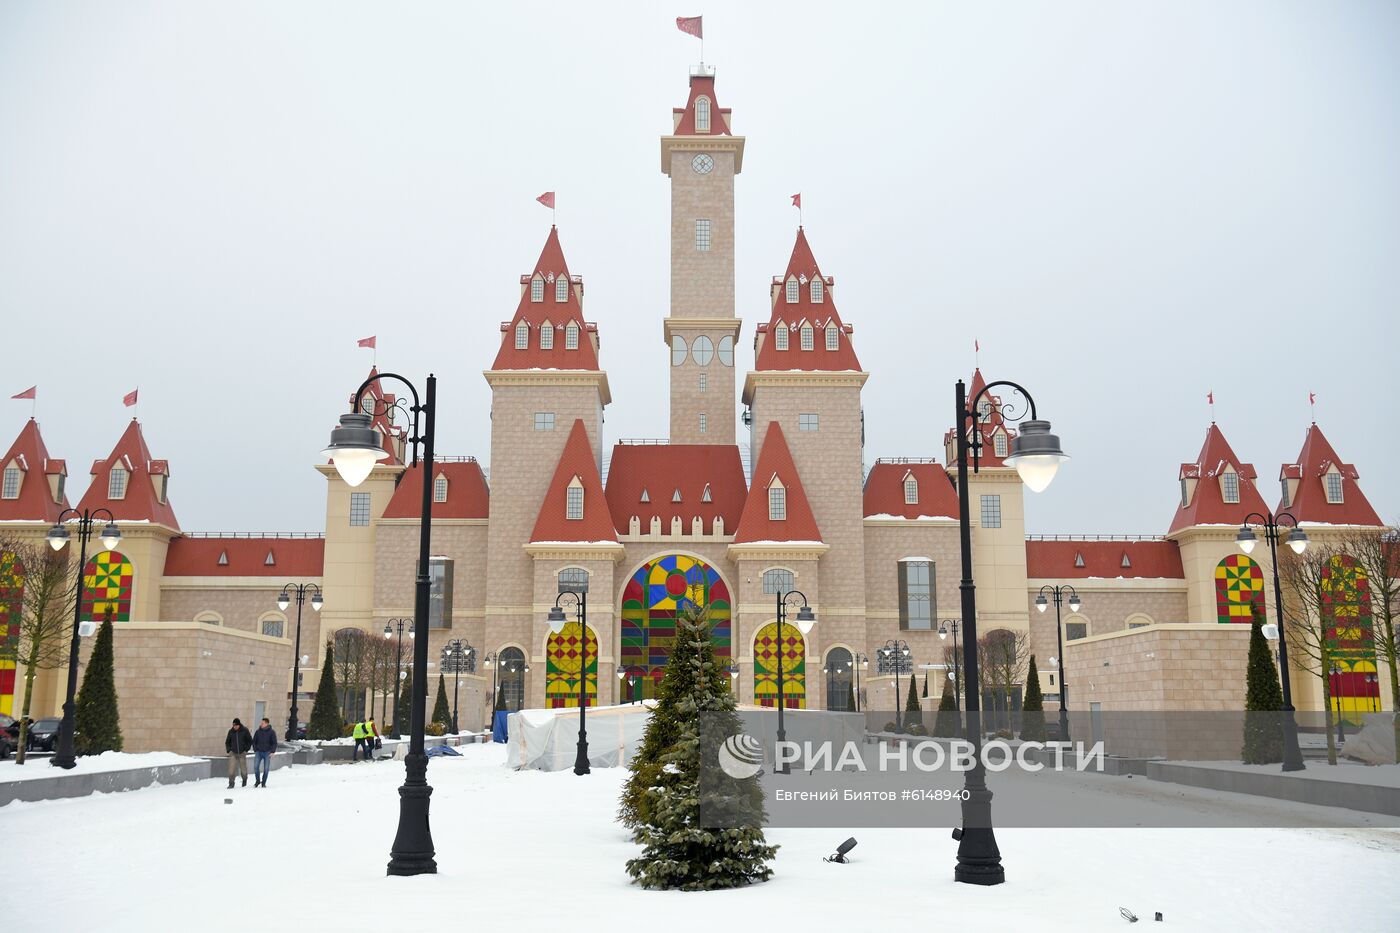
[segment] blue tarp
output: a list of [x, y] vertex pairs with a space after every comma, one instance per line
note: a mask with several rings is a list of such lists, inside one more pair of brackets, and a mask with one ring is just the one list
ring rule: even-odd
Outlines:
[[427, 757], [454, 756], [460, 757], [461, 753], [454, 748], [444, 745], [429, 747], [425, 753]]
[[498, 743], [506, 743], [508, 740], [508, 730], [507, 723], [508, 711], [500, 710], [495, 712], [493, 721], [492, 738], [493, 742]]

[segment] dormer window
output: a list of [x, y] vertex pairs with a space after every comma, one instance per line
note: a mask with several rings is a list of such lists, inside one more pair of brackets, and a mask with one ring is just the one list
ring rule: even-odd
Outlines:
[[544, 293], [544, 281], [542, 276], [536, 275], [531, 281], [531, 301], [537, 303], [543, 301]]
[[810, 299], [812, 303], [824, 303], [824, 285], [823, 280], [819, 277], [814, 277], [810, 282]]
[[984, 398], [978, 404], [978, 410], [979, 420], [986, 422], [991, 419], [992, 411], [992, 404], [990, 400]]
[[1336, 472], [1330, 472], [1324, 475], [1324, 482], [1327, 504], [1341, 504], [1343, 500], [1343, 485], [1341, 473]]
[[555, 302], [560, 303], [567, 302], [569, 298], [569, 281], [567, 275], [559, 275], [555, 281]]
[[998, 431], [993, 435], [993, 445], [995, 457], [1003, 458], [1008, 455], [1008, 441], [1007, 436], [1004, 432]]
[[814, 349], [814, 333], [811, 324], [803, 324], [800, 333], [800, 346], [803, 351], [810, 351]]
[[1076, 553], [1074, 561], [1074, 566], [1077, 568], [1081, 568], [1085, 567], [1085, 561], [1082, 553]]
[[515, 334], [515, 348], [518, 350], [528, 348], [529, 342], [529, 325], [523, 321], [516, 325]]
[[553, 349], [554, 341], [554, 327], [550, 322], [546, 321], [540, 326], [540, 348], [544, 350], [549, 350]]
[[155, 482], [155, 488], [158, 501], [162, 504], [166, 504], [167, 496], [168, 476], [162, 474], [154, 478]]
[[1221, 474], [1223, 501], [1228, 504], [1237, 504], [1240, 500], [1239, 476], [1236, 472], [1231, 471]]
[[639, 498], [639, 502], [644, 503], [650, 502], [649, 491], [644, 487]]
[[1131, 568], [1132, 564], [1128, 554], [1125, 552], [1123, 555], [1120, 566], [1124, 569]]
[[825, 329], [825, 343], [827, 351], [835, 351], [839, 349], [839, 328], [834, 324], [829, 324]]
[[1184, 477], [1180, 480], [1181, 492], [1181, 507], [1184, 508], [1188, 507], [1190, 503], [1190, 492], [1187, 481]]
[[109, 474], [108, 498], [112, 500], [124, 500], [127, 489], [129, 474], [125, 468], [119, 465], [113, 467]]
[[784, 521], [786, 517], [786, 490], [776, 476], [768, 489], [769, 521]]
[[579, 338], [579, 326], [571, 320], [565, 328], [565, 350], [577, 350]]
[[584, 516], [584, 490], [580, 479], [575, 475], [566, 490], [566, 520], [582, 520]]
[[711, 488], [709, 484], [706, 484], [702, 492], [701, 501], [705, 503], [709, 503], [713, 501], [712, 498]]
[[673, 493], [671, 500], [672, 503], [682, 503], [682, 496], [679, 488], [676, 488]]
[[904, 501], [906, 505], [910, 505], [917, 504], [919, 500], [918, 481], [912, 474], [906, 477], [903, 484], [904, 494]]
[[448, 483], [446, 476], [437, 476], [434, 481], [434, 502], [443, 503], [447, 501]]
[[697, 98], [695, 106], [695, 125], [697, 133], [706, 133], [710, 132], [711, 113], [711, 103], [708, 97], [702, 97]]
[[789, 347], [789, 334], [788, 327], [783, 322], [779, 321], [775, 326], [774, 333], [775, 349], [779, 351], [787, 351]]
[[273, 551], [269, 550], [264, 561], [264, 566], [276, 566], [275, 556]]
[[1290, 490], [1288, 477], [1285, 477], [1280, 479], [1281, 485], [1281, 507], [1286, 508], [1290, 507]]
[[799, 300], [799, 283], [795, 275], [787, 280], [785, 299], [788, 304], [797, 304]]
[[15, 466], [7, 466], [3, 473], [3, 481], [0, 485], [0, 498], [9, 499], [14, 499], [18, 498], [21, 476], [21, 470]]

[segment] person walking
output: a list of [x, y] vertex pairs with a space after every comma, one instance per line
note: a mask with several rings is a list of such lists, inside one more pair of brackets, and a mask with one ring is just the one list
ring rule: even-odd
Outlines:
[[253, 734], [252, 743], [255, 759], [254, 767], [255, 787], [265, 787], [270, 769], [270, 760], [272, 753], [276, 750], [278, 742], [277, 734], [271, 726], [269, 718], [263, 718], [259, 727]]
[[366, 738], [365, 755], [367, 761], [375, 761], [374, 750], [379, 747], [380, 737], [373, 717], [371, 716], [365, 721], [366, 731]]
[[[353, 727], [354, 749], [352, 752], [352, 763], [356, 762], [363, 751], [365, 751], [366, 737], [366, 725], [364, 721], [356, 721]], [[368, 757], [367, 751], [365, 756]]]
[[241, 777], [243, 787], [247, 782], [247, 753], [252, 746], [252, 735], [242, 724], [240, 718], [233, 718], [231, 727], [226, 736], [225, 746], [228, 757], [228, 787], [233, 789], [236, 771]]

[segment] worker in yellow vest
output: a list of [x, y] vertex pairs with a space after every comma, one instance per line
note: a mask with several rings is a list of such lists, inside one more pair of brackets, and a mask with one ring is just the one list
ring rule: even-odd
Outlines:
[[352, 752], [352, 763], [357, 761], [362, 751], [364, 752], [364, 757], [368, 760], [370, 756], [370, 752], [367, 743], [368, 730], [364, 721], [358, 721], [354, 724], [352, 733], [354, 740], [354, 749]]

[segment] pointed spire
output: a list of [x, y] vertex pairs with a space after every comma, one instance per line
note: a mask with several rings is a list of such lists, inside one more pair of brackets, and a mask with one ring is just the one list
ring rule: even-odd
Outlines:
[[[1253, 465], [1242, 461], [1237, 457], [1219, 427], [1213, 421], [1207, 430], [1204, 443], [1196, 461], [1182, 464], [1179, 477], [1191, 490], [1189, 497], [1180, 500], [1168, 533], [1172, 534], [1187, 527], [1203, 525], [1240, 525], [1246, 516], [1254, 512], [1264, 513], [1269, 509], [1255, 486], [1256, 471]], [[1238, 502], [1225, 501], [1227, 485], [1225, 475], [1233, 472], [1237, 478], [1233, 482]]]
[[0, 495], [0, 521], [30, 521], [52, 523], [69, 505], [64, 487], [67, 473], [65, 460], [50, 459], [36, 419], [30, 417], [9, 449], [0, 460], [0, 476], [10, 469], [17, 472], [9, 474], [6, 492], [10, 491], [9, 484], [17, 481], [13, 498]]
[[[1343, 525], [1384, 526], [1383, 522], [1362, 492], [1358, 483], [1359, 473], [1354, 465], [1342, 462], [1318, 426], [1314, 422], [1307, 430], [1302, 448], [1295, 463], [1281, 465], [1280, 481], [1289, 491], [1278, 507], [1285, 509], [1299, 521]], [[1332, 486], [1333, 496], [1328, 495], [1329, 482]]]
[[[160, 524], [178, 531], [179, 525], [165, 492], [169, 477], [169, 467], [166, 461], [152, 459], [139, 422], [134, 417], [107, 458], [95, 462], [91, 471], [92, 482], [76, 508], [80, 510], [102, 508], [108, 509], [117, 521], [144, 521]], [[112, 472], [119, 469], [127, 472], [121, 498], [110, 498], [109, 494], [119, 487], [112, 480]]]
[[[617, 543], [617, 536], [583, 419], [576, 419], [573, 425], [543, 500], [531, 537], [531, 542]], [[581, 488], [582, 492], [582, 518], [568, 518], [569, 487]]]
[[[758, 462], [753, 472], [753, 480], [735, 532], [734, 544], [761, 542], [821, 542], [821, 535], [782, 429], [777, 421], [771, 421], [767, 428]], [[771, 512], [770, 490], [778, 486], [783, 489], [784, 517], [776, 519]]]
[[[381, 462], [385, 465], [400, 465], [404, 463], [406, 429], [394, 424], [393, 417], [397, 396], [385, 391], [381, 382], [375, 378], [380, 374], [376, 364], [371, 366], [367, 379], [376, 379], [366, 389], [361, 398], [361, 410], [372, 416], [372, 426], [381, 432], [384, 448], [390, 455], [388, 460]], [[350, 400], [353, 404], [353, 395]]]
[[[815, 259], [803, 229], [799, 227], [794, 245], [785, 273], [772, 281], [770, 321], [759, 326], [755, 371], [860, 371], [861, 367], [851, 342], [852, 329], [843, 323], [832, 294], [834, 280], [823, 275]], [[786, 328], [788, 336], [785, 350], [775, 336], [778, 327]], [[804, 338], [809, 328], [811, 338]]]
[[727, 136], [732, 135], [730, 127], [731, 109], [720, 108], [715, 94], [715, 80], [713, 69], [691, 74], [689, 96], [685, 107], [673, 109], [674, 124], [673, 136]]
[[[544, 369], [599, 371], [597, 325], [584, 320], [582, 309], [583, 281], [569, 272], [556, 227], [552, 226], [532, 273], [520, 277], [521, 297], [513, 319], [501, 325], [501, 344], [491, 370], [521, 370]], [[549, 338], [541, 341], [541, 329], [547, 323], [553, 329]]]

